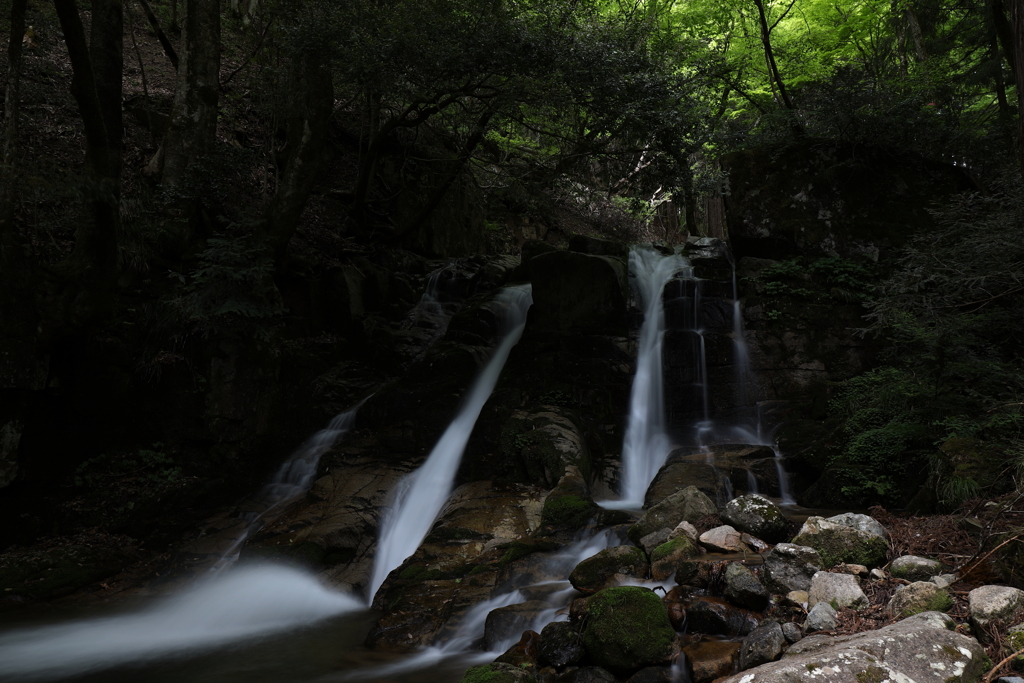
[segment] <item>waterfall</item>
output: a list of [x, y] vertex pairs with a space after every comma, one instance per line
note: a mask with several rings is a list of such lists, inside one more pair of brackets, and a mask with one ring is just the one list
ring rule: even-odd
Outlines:
[[0, 634], [0, 680], [30, 680], [75, 675], [129, 663], [176, 655], [195, 655], [230, 643], [247, 641], [275, 632], [302, 627], [319, 620], [363, 609], [364, 605], [354, 597], [325, 588], [311, 576], [294, 569], [278, 566], [243, 567], [215, 577], [209, 577], [186, 592], [170, 597], [143, 611], [115, 616], [82, 620], [65, 624], [18, 630]]
[[670, 442], [666, 432], [662, 363], [662, 346], [665, 330], [665, 314], [662, 294], [667, 282], [681, 270], [688, 267], [687, 261], [677, 254], [664, 255], [651, 247], [638, 246], [632, 248], [629, 255], [629, 267], [638, 284], [644, 309], [644, 318], [640, 333], [636, 372], [631, 390], [629, 419], [623, 446], [621, 500], [602, 504], [607, 507], [638, 508], [642, 506], [647, 488], [665, 461], [670, 449]]
[[245, 530], [227, 549], [210, 571], [218, 572], [232, 565], [237, 560], [241, 548], [248, 538], [260, 528], [260, 521], [269, 513], [300, 496], [310, 488], [316, 475], [318, 464], [322, 455], [352, 428], [359, 406], [335, 416], [326, 428], [316, 433], [305, 442], [283, 463], [269, 483], [263, 489], [257, 497], [264, 507], [261, 511], [248, 513], [242, 517], [248, 522]]
[[468, 393], [458, 414], [446, 430], [422, 466], [401, 481], [394, 492], [392, 505], [382, 522], [368, 598], [370, 602], [388, 575], [416, 550], [429, 531], [450, 493], [462, 455], [483, 406], [491, 394], [512, 348], [519, 340], [525, 326], [526, 314], [532, 302], [531, 285], [518, 285], [503, 288], [496, 299], [505, 309], [501, 342]]

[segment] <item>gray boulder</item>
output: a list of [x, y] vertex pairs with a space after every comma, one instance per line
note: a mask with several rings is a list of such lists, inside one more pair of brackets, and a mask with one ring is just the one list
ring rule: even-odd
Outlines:
[[723, 525], [714, 528], [702, 534], [699, 538], [699, 543], [710, 551], [715, 552], [729, 553], [750, 551], [750, 548], [742, 542], [742, 538], [740, 532], [728, 525]]
[[838, 623], [836, 610], [831, 607], [827, 602], [818, 602], [808, 613], [805, 628], [808, 633], [826, 630], [831, 630], [837, 627]]
[[764, 567], [765, 585], [774, 593], [785, 594], [799, 590], [806, 591], [810, 588], [812, 576], [823, 568], [823, 562], [817, 551], [810, 547], [784, 543], [779, 543], [765, 556]]
[[863, 532], [888, 540], [889, 534], [879, 522], [870, 516], [862, 514], [847, 512], [827, 518], [828, 521], [856, 529]]
[[639, 521], [629, 529], [628, 536], [634, 543], [639, 544], [642, 538], [655, 531], [662, 529], [674, 530], [682, 521], [694, 522], [706, 516], [717, 512], [717, 508], [712, 500], [694, 486], [688, 486], [666, 498], [646, 511]]
[[748, 494], [732, 499], [720, 514], [722, 520], [742, 532], [746, 532], [757, 538], [774, 543], [785, 539], [787, 528], [787, 521], [779, 507], [769, 499], [758, 494]]
[[803, 638], [803, 634], [797, 624], [792, 622], [785, 622], [781, 627], [786, 641], [791, 644], [797, 642]]
[[653, 553], [654, 549], [668, 541], [672, 531], [666, 528], [662, 528], [648, 534], [640, 540], [638, 545], [643, 548], [644, 552], [649, 556]]
[[808, 592], [808, 603], [812, 607], [821, 602], [827, 603], [837, 609], [847, 607], [858, 609], [869, 606], [869, 602], [856, 577], [852, 575], [826, 572], [822, 571], [815, 574], [811, 582], [811, 586]]
[[793, 645], [781, 659], [724, 679], [722, 683], [797, 683], [812, 680], [822, 683], [864, 683], [868, 681], [887, 681], [953, 683], [972, 683], [978, 680], [987, 667], [989, 660], [980, 644], [973, 638], [954, 632], [954, 621], [942, 613], [925, 612], [874, 631], [839, 637], [817, 636], [808, 637]]
[[968, 595], [968, 599], [971, 622], [978, 627], [984, 628], [996, 621], [1004, 621], [1010, 618], [1018, 608], [1024, 605], [1024, 591], [1012, 587], [993, 585], [987, 585], [972, 590]]
[[909, 581], [925, 581], [942, 572], [942, 564], [938, 561], [911, 555], [905, 555], [895, 559], [890, 563], [889, 570], [892, 576]]
[[724, 576], [724, 596], [730, 602], [738, 606], [760, 612], [767, 608], [770, 599], [767, 591], [750, 569], [739, 562], [732, 562], [727, 566]]
[[887, 540], [875, 533], [864, 531], [859, 528], [819, 517], [809, 517], [791, 543], [813, 547], [822, 558], [824, 568], [829, 568], [841, 563], [861, 564], [871, 568], [885, 564], [888, 547]]
[[744, 670], [773, 661], [780, 655], [786, 642], [782, 627], [777, 622], [770, 622], [755, 629], [744, 639], [740, 653], [740, 669]]

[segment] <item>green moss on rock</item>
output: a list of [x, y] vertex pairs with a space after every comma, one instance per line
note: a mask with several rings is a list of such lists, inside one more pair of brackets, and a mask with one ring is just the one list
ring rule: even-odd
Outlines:
[[584, 497], [570, 494], [559, 496], [549, 495], [545, 501], [542, 513], [542, 525], [570, 529], [577, 529], [585, 526], [598, 508], [593, 501]]
[[587, 601], [585, 625], [583, 631], [583, 644], [589, 656], [594, 663], [622, 677], [643, 667], [666, 663], [673, 655], [676, 635], [670, 623], [666, 609], [659, 597], [649, 589], [638, 587], [615, 587], [602, 590]]
[[799, 535], [792, 540], [792, 544], [812, 547], [818, 552], [822, 560], [824, 568], [830, 568], [842, 563], [859, 564], [869, 567], [877, 567], [885, 564], [888, 547], [887, 541], [881, 537], [864, 534], [855, 536], [847, 531], [827, 528], [810, 533]]
[[594, 593], [605, 587], [617, 573], [644, 579], [648, 572], [647, 558], [642, 549], [631, 546], [617, 546], [605, 549], [582, 561], [574, 568], [569, 577], [571, 584], [578, 590], [585, 593]]
[[470, 668], [463, 677], [462, 683], [536, 683], [536, 678], [527, 671], [506, 663], [491, 663]]

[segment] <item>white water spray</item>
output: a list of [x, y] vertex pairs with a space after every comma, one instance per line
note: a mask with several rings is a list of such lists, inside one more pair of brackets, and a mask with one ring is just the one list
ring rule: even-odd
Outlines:
[[358, 407], [335, 416], [325, 429], [319, 431], [302, 444], [281, 466], [272, 479], [257, 496], [263, 507], [262, 511], [246, 515], [248, 524], [245, 530], [229, 547], [210, 571], [218, 572], [232, 565], [238, 558], [242, 546], [260, 526], [260, 522], [266, 515], [299, 497], [309, 489], [316, 475], [318, 464], [322, 455], [353, 427]]
[[688, 267], [686, 260], [676, 254], [666, 256], [651, 247], [638, 246], [631, 249], [629, 256], [629, 267], [639, 286], [644, 308], [644, 319], [640, 334], [636, 373], [631, 390], [629, 419], [623, 446], [621, 500], [602, 503], [605, 507], [624, 508], [638, 508], [642, 506], [647, 488], [666, 460], [671, 444], [666, 431], [662, 363], [662, 347], [665, 330], [665, 315], [662, 295], [667, 282], [680, 271]]
[[506, 309], [502, 340], [484, 369], [471, 388], [458, 414], [446, 430], [422, 466], [402, 480], [396, 489], [391, 509], [382, 522], [368, 598], [370, 602], [390, 572], [416, 551], [430, 529], [448, 497], [465, 448], [481, 410], [492, 392], [512, 348], [521, 337], [532, 298], [530, 284], [503, 288], [496, 299]]
[[83, 673], [131, 663], [178, 655], [193, 655], [228, 644], [305, 626], [319, 620], [364, 609], [362, 602], [351, 596], [326, 589], [310, 575], [288, 567], [266, 565], [238, 569], [203, 581], [191, 589], [134, 614], [84, 620], [59, 625], [19, 630], [0, 634], [0, 680], [30, 680]]

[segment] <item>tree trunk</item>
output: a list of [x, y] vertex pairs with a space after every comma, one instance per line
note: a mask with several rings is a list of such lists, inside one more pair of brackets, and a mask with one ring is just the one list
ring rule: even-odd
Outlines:
[[803, 136], [804, 130], [795, 116], [796, 108], [791, 99], [778, 69], [770, 39], [770, 31], [767, 21], [767, 17], [764, 0], [753, 0], [758, 10], [761, 38], [762, 43], [769, 69], [769, 78], [777, 85], [780, 98], [786, 110], [794, 112], [791, 124], [791, 128], [796, 135]]
[[1021, 172], [1024, 178], [1024, 0], [1010, 0], [1011, 29], [1013, 40], [1013, 58], [1018, 106], [1018, 123], [1016, 149]]
[[403, 239], [421, 229], [440, 204], [448, 190], [455, 181], [483, 139], [489, 122], [495, 113], [493, 109], [488, 109], [481, 115], [473, 132], [467, 140], [458, 157], [452, 161], [450, 170], [441, 183], [434, 190], [428, 200], [406, 228], [400, 233]]
[[[152, 10], [147, 0], [139, 0], [141, 6], [151, 27], [155, 33], [164, 51], [174, 68], [178, 69], [178, 57], [170, 41], [162, 29], [158, 19]], [[172, 23], [176, 20], [174, 10], [172, 10]]]
[[84, 29], [74, 0], [54, 0], [73, 70], [71, 88], [82, 118], [86, 142], [86, 156], [89, 187], [89, 216], [81, 222], [77, 231], [74, 249], [56, 295], [55, 326], [81, 328], [109, 314], [117, 271], [117, 241], [120, 223], [120, 190], [122, 127], [122, 73], [123, 33], [121, 0], [93, 0], [91, 41], [87, 43]]
[[288, 244], [297, 226], [299, 218], [308, 201], [322, 157], [334, 103], [332, 77], [329, 69], [324, 63], [321, 54], [310, 51], [294, 57], [291, 88], [295, 101], [294, 110], [288, 118], [286, 147], [288, 156], [277, 190], [256, 233], [272, 254], [277, 264], [282, 262], [286, 254]]
[[208, 153], [215, 145], [219, 94], [220, 48], [220, 0], [186, 0], [179, 57], [178, 79], [168, 129], [156, 163], [162, 163], [162, 183], [169, 188], [180, 184], [188, 168], [197, 160]]
[[20, 81], [22, 54], [22, 43], [25, 32], [25, 22], [26, 0], [14, 0], [12, 4], [8, 53], [8, 70], [5, 89], [2, 152], [0, 159], [0, 272], [15, 256], [9, 251], [15, 248], [14, 222], [15, 202], [15, 184], [18, 142], [18, 122], [20, 102]]

